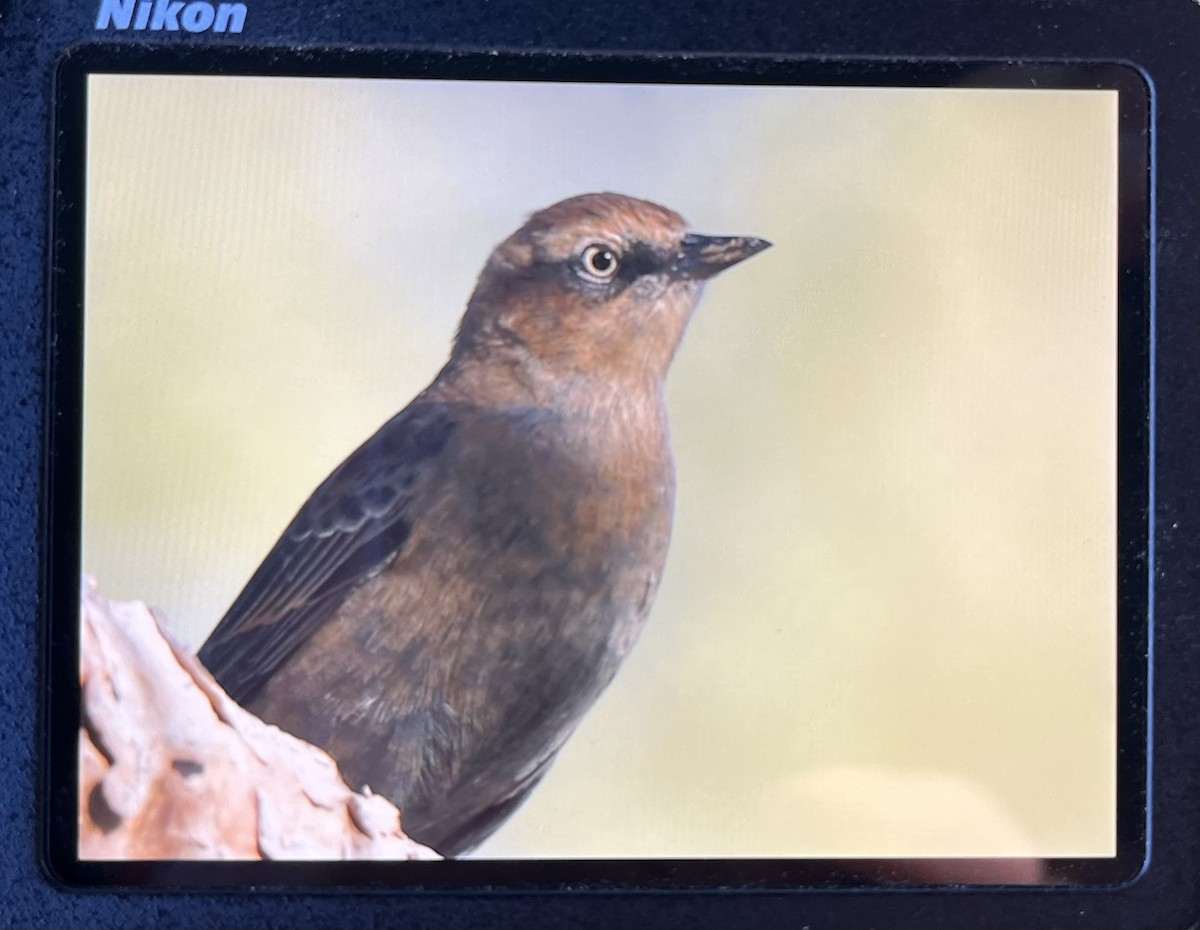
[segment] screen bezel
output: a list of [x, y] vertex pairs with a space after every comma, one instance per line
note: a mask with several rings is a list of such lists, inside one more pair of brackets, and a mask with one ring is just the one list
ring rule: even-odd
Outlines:
[[[145, 47], [104, 44], [76, 48], [60, 59], [54, 90], [54, 176], [47, 361], [48, 393], [44, 479], [43, 600], [44, 648], [42, 847], [45, 866], [56, 879], [72, 887], [147, 888], [282, 886], [311, 890], [349, 888], [560, 890], [565, 889], [821, 889], [881, 886], [930, 887], [901, 877], [894, 861], [871, 859], [466, 860], [445, 862], [87, 861], [78, 859], [79, 604], [82, 455], [84, 232], [86, 193], [87, 79], [92, 74], [115, 73], [680, 84], [1113, 90], [1118, 93], [1119, 183], [1117, 313], [1117, 855], [1111, 858], [1043, 859], [1050, 886], [1113, 886], [1134, 880], [1146, 865], [1150, 635], [1151, 457], [1153, 334], [1150, 234], [1151, 99], [1147, 83], [1136, 69], [1122, 64], [1086, 62], [919, 61], [698, 55], [612, 55], [425, 51]], [[922, 860], [951, 884], [994, 886], [993, 859]]]

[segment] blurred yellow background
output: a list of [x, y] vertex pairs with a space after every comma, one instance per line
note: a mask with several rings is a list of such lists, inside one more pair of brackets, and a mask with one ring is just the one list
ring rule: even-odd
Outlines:
[[86, 310], [84, 565], [108, 596], [161, 606], [177, 638], [198, 647], [316, 484], [438, 372], [476, 275], [492, 248], [533, 211], [577, 192], [612, 190], [657, 201], [682, 212], [700, 233], [765, 236], [775, 248], [712, 282], [675, 364], [668, 392], [679, 484], [675, 533], [663, 586], [642, 643], [528, 802], [477, 856], [1111, 856], [1115, 848], [1115, 464], [1116, 94], [1101, 91], [667, 87], [96, 75], [89, 84]]

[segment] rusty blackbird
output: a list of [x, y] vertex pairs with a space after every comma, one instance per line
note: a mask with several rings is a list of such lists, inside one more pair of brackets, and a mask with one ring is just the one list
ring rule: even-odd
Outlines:
[[265, 720], [328, 750], [353, 788], [367, 786], [398, 804], [408, 834], [450, 857], [468, 851], [493, 832], [537, 784], [587, 709], [607, 686], [644, 625], [662, 575], [672, 523], [674, 476], [664, 400], [664, 378], [708, 278], [770, 246], [760, 238], [696, 236], [678, 214], [650, 202], [604, 192], [573, 197], [535, 214], [490, 255], [463, 316], [448, 361], [429, 387], [348, 457], [311, 495], [200, 650], [200, 659], [233, 698]]

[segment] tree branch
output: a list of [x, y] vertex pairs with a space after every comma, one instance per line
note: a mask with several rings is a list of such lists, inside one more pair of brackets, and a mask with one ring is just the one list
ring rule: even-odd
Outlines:
[[232, 701], [196, 659], [171, 642], [145, 604], [111, 602], [98, 595], [89, 578], [81, 596], [81, 680], [83, 700], [79, 768], [79, 856], [84, 859], [438, 859], [437, 853], [409, 839], [401, 830], [400, 811], [382, 796], [354, 793], [342, 779], [332, 758], [321, 750], [259, 720]]

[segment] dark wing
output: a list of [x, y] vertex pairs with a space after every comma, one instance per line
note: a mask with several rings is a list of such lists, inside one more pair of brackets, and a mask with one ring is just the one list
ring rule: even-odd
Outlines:
[[407, 834], [446, 857], [455, 858], [471, 851], [491, 835], [526, 799], [547, 773], [555, 757], [552, 753], [515, 785], [484, 784], [472, 786], [470, 796], [442, 800], [437, 811], [428, 811], [410, 800], [403, 808], [404, 828]]
[[246, 704], [284, 661], [326, 620], [359, 585], [385, 567], [403, 547], [410, 532], [422, 483], [437, 469], [433, 462], [443, 453], [457, 424], [446, 406], [416, 402], [397, 415], [351, 455], [312, 494], [200, 650], [199, 659], [235, 701]]

